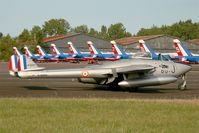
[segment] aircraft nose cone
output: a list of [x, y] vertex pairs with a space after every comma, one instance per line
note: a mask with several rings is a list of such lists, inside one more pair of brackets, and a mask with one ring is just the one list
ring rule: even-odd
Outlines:
[[184, 65], [184, 69], [185, 73], [191, 70], [192, 68], [192, 67], [188, 65]]
[[186, 73], [191, 70], [192, 67], [188, 65], [180, 64], [179, 70], [180, 68], [183, 74]]

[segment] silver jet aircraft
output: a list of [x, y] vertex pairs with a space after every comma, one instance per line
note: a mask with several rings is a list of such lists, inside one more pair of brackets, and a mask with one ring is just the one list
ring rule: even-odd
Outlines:
[[[43, 70], [45, 69], [39, 67], [30, 59], [23, 55], [21, 55], [17, 62], [16, 58], [11, 57], [10, 64], [10, 74], [22, 78], [77, 78], [79, 82], [86, 83], [94, 84], [105, 85], [115, 86], [131, 90], [135, 90], [139, 87], [160, 85], [167, 84], [174, 82], [180, 77], [182, 77], [182, 82], [178, 86], [179, 89], [183, 90], [186, 88], [186, 84], [185, 75], [191, 68], [190, 66], [182, 64], [171, 62], [173, 61], [165, 61], [145, 59], [130, 59], [122, 60], [111, 62], [107, 62], [101, 65], [97, 65], [89, 66], [83, 68], [71, 69]], [[18, 70], [11, 65], [13, 64], [18, 64]]]

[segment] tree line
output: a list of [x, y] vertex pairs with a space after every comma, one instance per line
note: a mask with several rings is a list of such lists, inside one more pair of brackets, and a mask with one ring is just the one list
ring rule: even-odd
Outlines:
[[38, 45], [42, 45], [42, 42], [43, 38], [53, 36], [66, 34], [70, 32], [77, 33], [84, 33], [103, 39], [108, 40], [112, 40], [125, 37], [130, 37], [131, 33], [126, 31], [126, 30], [125, 26], [121, 23], [111, 24], [108, 28], [104, 25], [101, 26], [101, 30], [99, 31], [95, 30], [94, 28], [90, 28], [89, 29], [87, 25], [82, 25], [75, 27], [71, 27], [71, 26], [67, 20], [63, 19], [50, 19], [50, 20], [43, 22], [45, 23], [41, 26], [33, 26], [31, 30], [25, 29], [19, 34], [19, 36], [12, 38], [9, 34], [4, 36], [2, 35], [4, 34], [0, 33], [0, 60], [5, 60], [5, 61], [9, 60], [10, 55], [13, 53], [12, 49], [13, 45], [17, 47], [22, 51], [23, 46], [28, 46], [33, 52], [37, 52], [35, 46]]
[[[118, 23], [112, 24], [108, 27], [104, 25], [102, 25], [100, 30], [99, 31], [94, 28], [90, 28], [86, 25], [80, 25], [75, 27], [71, 27], [71, 26], [67, 20], [63, 19], [50, 19], [50, 20], [43, 22], [45, 23], [41, 26], [34, 26], [30, 29], [31, 30], [25, 29], [16, 37], [12, 37], [8, 34], [9, 35], [3, 35], [0, 31], [0, 60], [8, 61], [10, 56], [13, 52], [12, 47], [15, 46], [19, 48], [19, 50], [23, 51], [22, 47], [27, 46], [34, 52], [36, 52], [36, 45], [42, 45], [42, 42], [43, 38], [53, 36], [66, 34], [70, 32], [79, 33], [85, 33], [89, 35], [93, 36], [106, 40], [113, 40], [125, 37], [130, 37], [132, 34], [126, 30], [125, 26], [121, 23]], [[192, 20], [187, 20], [185, 21], [180, 21], [171, 25], [163, 25], [159, 27], [158, 27], [154, 25], [150, 28], [141, 28], [136, 35], [132, 36], [140, 36], [152, 35], [163, 34], [173, 36], [180, 38], [184, 40], [189, 40], [199, 38], [199, 23], [193, 23]]]
[[150, 28], [146, 29], [147, 28], [142, 28], [138, 31], [137, 36], [143, 36], [152, 35], [156, 35], [161, 34], [168, 35], [180, 38], [183, 40], [187, 40], [198, 39], [199, 37], [199, 22], [192, 22], [192, 20], [188, 20], [184, 21], [180, 21], [171, 25], [167, 26], [168, 25], [163, 25], [160, 27], [158, 27], [154, 25]]

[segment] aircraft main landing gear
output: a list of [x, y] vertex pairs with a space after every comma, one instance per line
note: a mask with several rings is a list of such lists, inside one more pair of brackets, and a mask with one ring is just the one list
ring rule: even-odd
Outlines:
[[181, 90], [185, 90], [187, 87], [185, 78], [185, 74], [183, 74], [182, 77], [182, 82], [178, 85], [178, 89]]

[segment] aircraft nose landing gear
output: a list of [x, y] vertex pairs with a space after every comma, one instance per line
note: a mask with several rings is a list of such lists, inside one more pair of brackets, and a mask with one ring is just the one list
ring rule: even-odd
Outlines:
[[182, 82], [178, 85], [178, 89], [181, 90], [185, 90], [187, 87], [185, 78], [185, 74], [184, 74], [180, 77], [182, 78]]

